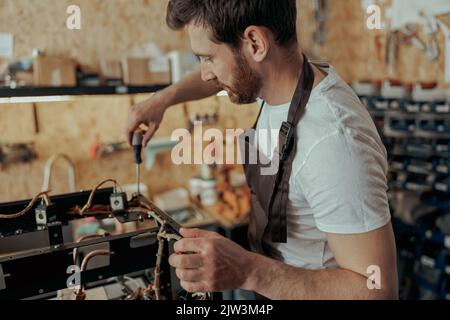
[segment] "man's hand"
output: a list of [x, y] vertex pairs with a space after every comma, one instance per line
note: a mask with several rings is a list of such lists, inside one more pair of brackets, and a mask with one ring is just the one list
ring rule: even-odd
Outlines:
[[181, 285], [187, 292], [219, 292], [237, 289], [243, 287], [252, 269], [251, 264], [253, 254], [247, 251], [232, 241], [216, 233], [197, 229], [186, 229], [182, 228], [180, 232], [184, 238], [174, 244], [175, 253], [170, 256], [169, 261], [170, 265], [176, 269], [176, 274], [181, 281]]
[[190, 101], [203, 99], [211, 96], [220, 91], [220, 90], [213, 81], [207, 82], [202, 81], [200, 69], [187, 76], [179, 82], [168, 87], [163, 90], [156, 93], [149, 99], [132, 107], [130, 111], [126, 129], [127, 142], [131, 145], [133, 133], [141, 124], [148, 125], [148, 130], [144, 136], [143, 143], [145, 147], [159, 127], [163, 118], [165, 111], [171, 106]]
[[142, 124], [146, 125], [148, 129], [145, 134], [143, 140], [143, 144], [145, 147], [158, 129], [162, 121], [165, 112], [169, 105], [165, 102], [160, 93], [156, 93], [149, 99], [131, 107], [128, 118], [126, 130], [126, 135], [128, 143], [131, 145], [131, 141], [134, 131]]

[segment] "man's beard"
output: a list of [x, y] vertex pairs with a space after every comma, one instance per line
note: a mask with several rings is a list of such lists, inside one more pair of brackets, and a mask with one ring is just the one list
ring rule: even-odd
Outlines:
[[254, 71], [250, 67], [241, 54], [238, 51], [235, 55], [236, 59], [236, 67], [233, 73], [233, 82], [232, 87], [222, 86], [226, 90], [231, 101], [236, 104], [247, 104], [254, 103], [259, 95], [262, 88], [262, 80], [261, 76]]

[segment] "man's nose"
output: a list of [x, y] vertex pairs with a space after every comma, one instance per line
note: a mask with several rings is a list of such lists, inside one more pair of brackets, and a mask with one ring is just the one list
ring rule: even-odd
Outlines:
[[206, 82], [211, 81], [216, 79], [216, 78], [215, 74], [211, 71], [211, 69], [207, 67], [203, 64], [202, 63], [201, 70], [201, 74], [202, 80]]

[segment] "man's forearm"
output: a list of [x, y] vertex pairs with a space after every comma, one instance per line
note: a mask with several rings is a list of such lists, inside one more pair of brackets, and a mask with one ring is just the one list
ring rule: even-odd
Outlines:
[[367, 278], [355, 272], [343, 269], [309, 270], [293, 267], [272, 259], [258, 255], [253, 254], [251, 264], [251, 271], [248, 279], [244, 285], [243, 289], [254, 291], [270, 299], [281, 300], [356, 300], [360, 299], [364, 300], [377, 299], [396, 299], [396, 293], [387, 286], [382, 287], [380, 290], [375, 289], [371, 291], [367, 286]]
[[158, 93], [164, 101], [165, 105], [168, 107], [185, 102], [203, 99], [211, 96], [217, 94], [220, 90], [213, 81], [206, 82], [201, 79], [201, 73], [199, 69], [193, 73], [189, 75], [177, 83], [170, 86], [163, 90]]

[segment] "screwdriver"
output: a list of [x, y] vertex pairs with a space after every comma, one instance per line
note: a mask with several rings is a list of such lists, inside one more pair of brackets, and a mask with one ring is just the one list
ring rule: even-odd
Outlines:
[[140, 166], [142, 163], [142, 158], [141, 154], [142, 150], [143, 135], [142, 131], [137, 131], [133, 134], [132, 143], [132, 144], [134, 152], [134, 159], [136, 166], [136, 171], [137, 189], [137, 193], [140, 194]]

